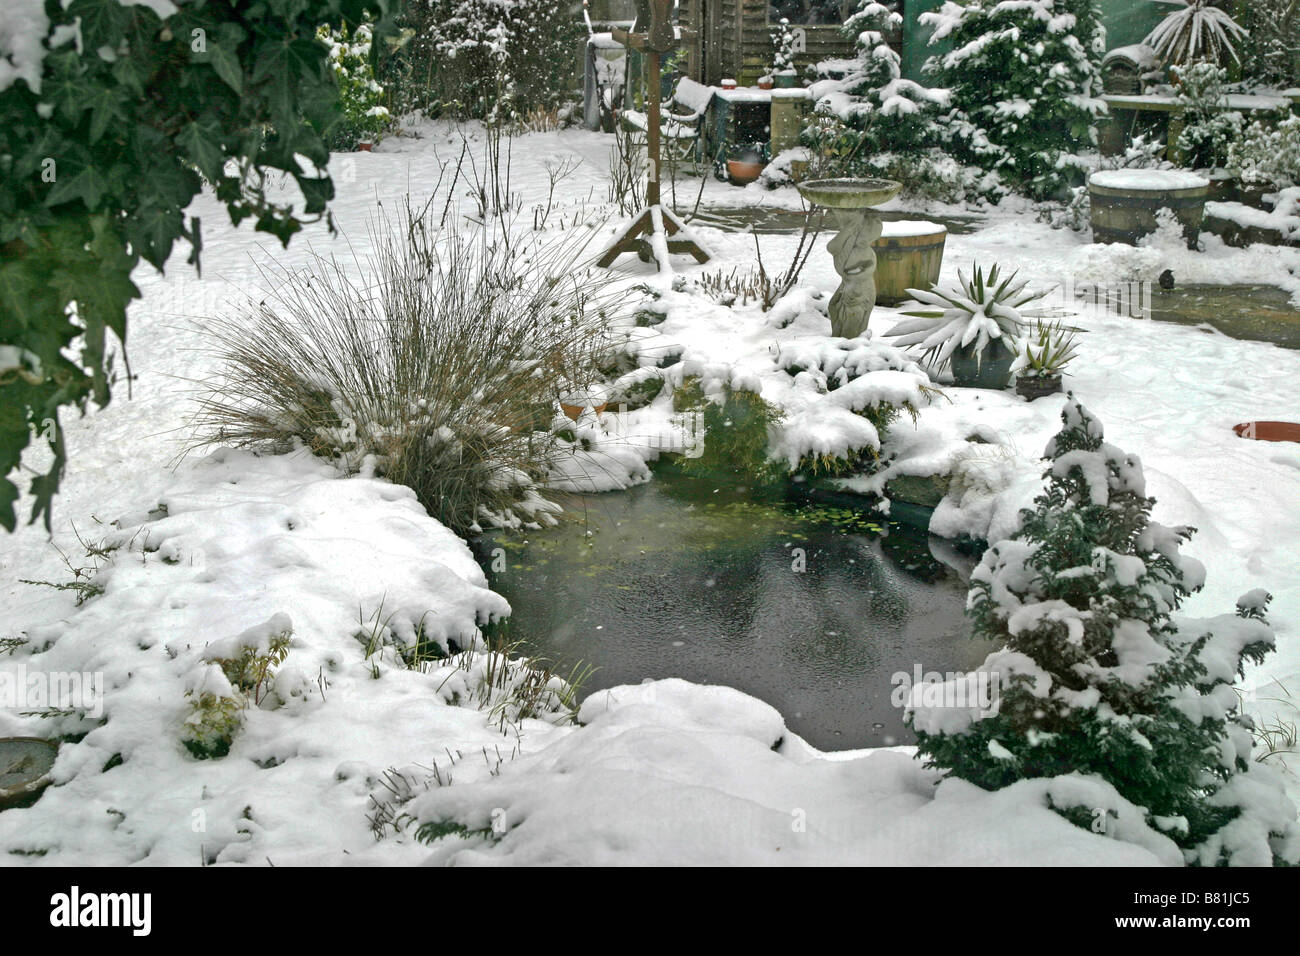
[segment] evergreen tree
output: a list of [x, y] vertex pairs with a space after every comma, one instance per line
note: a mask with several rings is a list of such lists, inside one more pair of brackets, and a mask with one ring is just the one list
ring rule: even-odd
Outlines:
[[1175, 841], [1190, 861], [1212, 865], [1300, 861], [1295, 812], [1271, 769], [1250, 760], [1253, 739], [1232, 687], [1247, 661], [1259, 662], [1274, 643], [1264, 616], [1268, 595], [1253, 591], [1240, 601], [1237, 613], [1201, 621], [1172, 618], [1184, 599], [1204, 584], [1204, 567], [1179, 551], [1195, 529], [1165, 527], [1149, 519], [1155, 500], [1146, 496], [1141, 462], [1104, 442], [1101, 424], [1071, 398], [1063, 413], [1064, 428], [1047, 447], [1046, 487], [1015, 537], [992, 545], [973, 575], [968, 607], [977, 634], [1005, 645], [981, 669], [997, 676], [1001, 691], [993, 714], [914, 707], [909, 714], [927, 763], [990, 790], [1021, 780], [1077, 773], [1099, 776], [1132, 804], [1145, 808], [1149, 825]]
[[930, 43], [953, 43], [951, 52], [928, 59], [925, 69], [952, 92], [952, 108], [946, 119], [951, 146], [965, 159], [997, 172], [1035, 197], [1055, 196], [1082, 181], [1084, 169], [1072, 154], [1096, 143], [1095, 118], [1102, 111], [1100, 61], [1106, 50], [1105, 32], [1095, 0], [949, 0], [937, 11], [920, 15], [921, 22], [934, 28]]
[[902, 17], [898, 12], [875, 0], [861, 0], [857, 9], [844, 24], [844, 33], [855, 41], [854, 67], [834, 88], [828, 103], [849, 126], [863, 135], [858, 151], [867, 155], [883, 151], [908, 151], [936, 145], [935, 122], [939, 107], [948, 104], [947, 91], [932, 89], [902, 77], [900, 56], [886, 41], [886, 32], [901, 27]]

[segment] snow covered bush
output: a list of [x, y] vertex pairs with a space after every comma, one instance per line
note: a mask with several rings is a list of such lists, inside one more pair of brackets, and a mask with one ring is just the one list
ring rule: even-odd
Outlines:
[[[901, 27], [902, 15], [875, 0], [862, 0], [854, 14], [844, 23], [844, 33], [855, 40], [855, 54], [850, 70], [841, 78], [820, 80], [811, 88], [816, 101], [814, 116], [805, 131], [804, 141], [821, 160], [819, 175], [881, 174], [867, 168], [883, 153], [902, 154], [909, 159], [940, 144], [936, 121], [938, 110], [948, 102], [946, 90], [934, 90], [902, 77], [899, 54], [886, 42], [886, 31]], [[924, 177], [914, 173], [907, 177], [910, 182]], [[828, 64], [821, 64], [818, 72], [826, 72]]]
[[1290, 115], [1275, 124], [1257, 120], [1244, 130], [1240, 138], [1229, 143], [1226, 159], [1226, 168], [1244, 182], [1279, 189], [1300, 185], [1300, 117]]
[[1244, 71], [1251, 79], [1280, 88], [1295, 87], [1300, 80], [1300, 3], [1295, 0], [1252, 0], [1246, 7], [1244, 24], [1250, 33], [1243, 43], [1242, 63]]
[[1228, 74], [1226, 70], [1210, 62], [1200, 62], [1184, 67], [1174, 67], [1174, 73], [1180, 83], [1179, 98], [1184, 107], [1185, 126], [1177, 144], [1186, 157], [1184, 164], [1194, 168], [1220, 168], [1227, 163], [1229, 147], [1242, 135], [1245, 120], [1240, 112], [1227, 110]]
[[771, 33], [773, 48], [772, 74], [796, 75], [795, 54], [795, 37], [788, 19], [782, 18]]
[[278, 273], [278, 287], [251, 300], [241, 314], [214, 325], [215, 348], [225, 368], [210, 383], [198, 414], [201, 441], [225, 444], [300, 443], [350, 472], [370, 472], [411, 487], [431, 514], [455, 530], [474, 530], [482, 523], [514, 525], [544, 520], [557, 508], [537, 492], [558, 449], [550, 429], [562, 378], [597, 360], [605, 343], [607, 306], [599, 279], [577, 265], [591, 234], [576, 239], [507, 241], [490, 225], [462, 233], [451, 218], [438, 221], [439, 199], [418, 210], [407, 207], [393, 222], [380, 214], [371, 225], [373, 253], [358, 273], [357, 264], [318, 257], [308, 268]]
[[330, 48], [330, 64], [339, 89], [341, 118], [323, 134], [326, 144], [331, 150], [342, 151], [354, 150], [362, 140], [376, 142], [394, 126], [394, 120], [384, 102], [384, 89], [375, 79], [371, 61], [372, 29], [369, 24], [361, 24], [351, 31], [345, 26], [335, 31], [322, 25], [317, 36]]
[[[1260, 662], [1275, 640], [1262, 615], [1269, 596], [1254, 591], [1240, 601], [1238, 612], [1200, 621], [1173, 618], [1183, 600], [1204, 584], [1204, 567], [1179, 551], [1195, 529], [1166, 527], [1149, 519], [1155, 500], [1147, 496], [1140, 461], [1104, 441], [1102, 425], [1072, 398], [1063, 410], [1063, 429], [1047, 446], [1046, 486], [1015, 536], [992, 545], [973, 574], [967, 609], [977, 634], [1003, 644], [979, 670], [997, 678], [998, 700], [985, 710], [927, 705], [914, 694], [908, 716], [927, 764], [990, 790], [1022, 780], [1077, 775], [1100, 779], [1143, 810], [1148, 827], [1176, 842], [1191, 863], [1250, 865], [1300, 861], [1300, 837], [1295, 812], [1272, 769], [1251, 760], [1251, 728], [1232, 686], [1247, 661]], [[1112, 832], [1104, 810], [1061, 806], [1059, 811], [1079, 824]]]
[[1036, 198], [1051, 197], [1082, 180], [1085, 170], [1073, 154], [1096, 143], [1094, 120], [1102, 112], [1100, 62], [1105, 50], [1105, 35], [1094, 0], [972, 0], [962, 3], [947, 0], [939, 10], [921, 14], [921, 22], [932, 27], [931, 44], [952, 43], [952, 51], [929, 58], [925, 68], [951, 93], [951, 109], [945, 116], [946, 136], [960, 158], [994, 171]]
[[498, 115], [499, 106], [508, 113], [521, 116], [538, 109], [552, 109], [572, 98], [580, 74], [579, 41], [586, 34], [576, 5], [568, 0], [531, 0], [523, 4], [512, 0], [408, 0], [398, 21], [406, 32], [406, 40], [385, 67], [385, 77], [391, 76], [404, 105], [466, 117], [485, 118]]

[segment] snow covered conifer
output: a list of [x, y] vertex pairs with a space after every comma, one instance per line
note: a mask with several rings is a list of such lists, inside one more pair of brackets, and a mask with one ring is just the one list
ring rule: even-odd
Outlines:
[[1105, 52], [1105, 32], [1095, 0], [948, 0], [939, 10], [921, 15], [921, 22], [934, 28], [930, 43], [951, 42], [953, 50], [930, 58], [925, 68], [951, 91], [953, 108], [948, 117], [948, 136], [963, 158], [995, 171], [1037, 197], [1053, 196], [1082, 179], [1082, 166], [1071, 159], [1078, 148], [1095, 144], [1094, 119], [1103, 111], [1100, 61]]
[[1166, 527], [1150, 519], [1154, 499], [1147, 497], [1141, 462], [1104, 441], [1101, 424], [1072, 398], [1063, 411], [1064, 428], [1048, 445], [1047, 485], [1015, 536], [991, 546], [973, 575], [967, 607], [977, 634], [1004, 644], [980, 669], [995, 677], [1000, 690], [996, 706], [979, 712], [970, 709], [913, 706], [908, 713], [927, 763], [990, 790], [1021, 780], [1074, 774], [1098, 776], [1134, 805], [1145, 808], [1148, 825], [1178, 843], [1190, 863], [1250, 865], [1300, 861], [1296, 812], [1271, 768], [1250, 760], [1253, 738], [1232, 686], [1247, 661], [1259, 662], [1274, 643], [1264, 616], [1268, 595], [1253, 591], [1240, 601], [1237, 613], [1198, 621], [1173, 617], [1184, 599], [1204, 584], [1204, 566], [1179, 551], [1195, 529]]
[[902, 151], [934, 145], [933, 125], [939, 108], [948, 103], [947, 91], [932, 89], [902, 77], [900, 56], [887, 42], [886, 31], [902, 26], [902, 15], [876, 0], [861, 0], [857, 9], [844, 24], [844, 32], [855, 39], [854, 68], [841, 80], [818, 88], [824, 92], [818, 108], [837, 114], [846, 124], [864, 134], [866, 140], [858, 149], [864, 156], [882, 150]]

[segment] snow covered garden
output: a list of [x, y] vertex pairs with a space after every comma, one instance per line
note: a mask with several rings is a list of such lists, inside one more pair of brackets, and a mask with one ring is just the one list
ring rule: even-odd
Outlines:
[[1107, 39], [1123, 5], [1077, 0], [860, 3], [826, 26], [818, 4], [737, 5], [761, 19], [762, 56], [717, 64], [696, 4], [342, 0], [309, 12], [237, 13], [179, 0], [10, 0], [0, 13], [0, 520], [0, 862], [11, 865], [627, 864], [1272, 866], [1300, 861], [1300, 118], [1300, 14], [1283, 2], [1161, 4], [1137, 44]]

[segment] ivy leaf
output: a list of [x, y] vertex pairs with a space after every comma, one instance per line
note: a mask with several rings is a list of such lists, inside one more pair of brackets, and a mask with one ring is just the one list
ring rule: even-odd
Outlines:
[[177, 141], [187, 156], [210, 182], [217, 182], [222, 178], [225, 162], [225, 154], [221, 145], [221, 131], [216, 121], [209, 117], [204, 117], [186, 125], [177, 136]]
[[200, 62], [206, 62], [217, 74], [219, 78], [237, 94], [243, 93], [243, 70], [236, 52], [219, 39], [209, 44], [206, 58], [200, 57]]
[[108, 184], [104, 177], [94, 165], [86, 164], [69, 177], [61, 173], [45, 201], [47, 208], [80, 199], [89, 211], [96, 210], [108, 189]]

